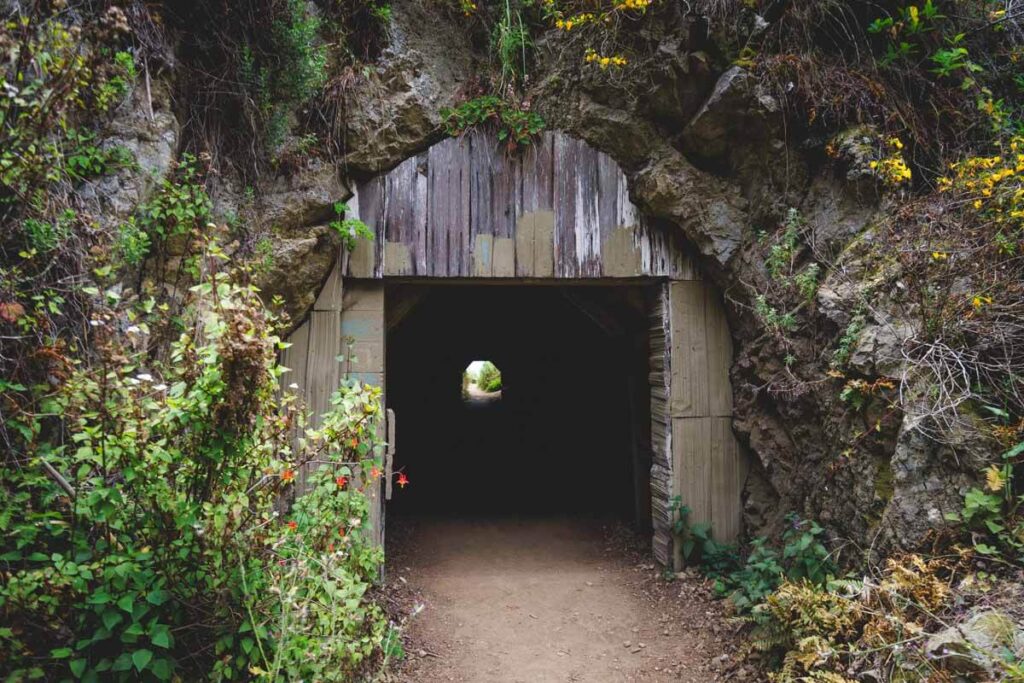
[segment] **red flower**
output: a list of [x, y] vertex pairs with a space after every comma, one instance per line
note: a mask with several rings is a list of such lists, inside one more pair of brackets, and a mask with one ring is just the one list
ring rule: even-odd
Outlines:
[[380, 478], [381, 472], [375, 465], [371, 468], [370, 475], [373, 479], [375, 479]]
[[336, 483], [339, 488], [343, 488], [346, 485], [348, 481], [347, 477], [343, 476], [340, 476], [336, 478]]
[[359, 444], [359, 440], [357, 438], [353, 437], [350, 442], [350, 446], [354, 449], [358, 448]]
[[282, 481], [286, 483], [290, 483], [294, 478], [294, 472], [290, 469], [285, 469], [281, 476]]
[[297, 522], [293, 520], [287, 523], [288, 528], [292, 531], [295, 531], [297, 528]]
[[403, 473], [399, 473], [397, 480], [398, 485], [403, 488], [409, 483], [407, 476]]
[[333, 553], [335, 549], [333, 542], [328, 544], [328, 552], [332, 552]]

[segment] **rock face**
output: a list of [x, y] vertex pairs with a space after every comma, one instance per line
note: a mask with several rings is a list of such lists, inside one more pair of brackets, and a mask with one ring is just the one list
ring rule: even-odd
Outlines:
[[351, 197], [352, 193], [342, 180], [339, 170], [335, 165], [318, 159], [310, 159], [301, 167], [287, 174], [276, 175], [262, 186], [257, 201], [257, 210], [254, 217], [263, 226], [284, 234], [300, 232], [309, 227], [314, 227], [336, 218], [334, 205]]
[[121, 147], [128, 151], [135, 164], [85, 184], [78, 192], [79, 196], [92, 206], [92, 214], [102, 227], [114, 227], [128, 218], [145, 198], [154, 185], [170, 171], [176, 159], [180, 128], [171, 106], [170, 87], [162, 81], [153, 81], [148, 95], [144, 85], [138, 85], [126, 102], [119, 107], [104, 134], [103, 148]]
[[384, 171], [425, 148], [429, 143], [440, 138], [442, 122], [441, 109], [457, 104], [472, 74], [473, 59], [463, 26], [446, 19], [442, 13], [431, 11], [413, 0], [401, 0], [393, 3], [392, 43], [377, 65], [354, 77], [354, 81], [341, 95], [343, 113], [338, 122], [337, 136], [344, 141], [345, 152], [342, 164], [348, 172], [358, 174]]

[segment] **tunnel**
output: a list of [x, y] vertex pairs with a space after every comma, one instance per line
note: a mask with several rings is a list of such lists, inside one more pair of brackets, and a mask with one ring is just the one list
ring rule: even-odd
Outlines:
[[[387, 506], [389, 528], [404, 517], [506, 515], [528, 516], [569, 515], [619, 519], [643, 531], [650, 525], [650, 391], [648, 383], [648, 310], [653, 291], [649, 285], [535, 285], [391, 283], [384, 290], [387, 314], [386, 397], [397, 418], [394, 470], [405, 474], [411, 484], [395, 491]], [[474, 360], [489, 360], [502, 372], [502, 392], [483, 401], [463, 394], [463, 371]]]

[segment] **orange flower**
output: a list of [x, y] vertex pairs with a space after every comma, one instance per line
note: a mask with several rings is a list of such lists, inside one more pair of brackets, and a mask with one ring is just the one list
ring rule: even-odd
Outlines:
[[381, 471], [375, 465], [371, 468], [370, 475], [374, 480], [380, 477], [381, 473]]
[[290, 483], [294, 478], [294, 472], [290, 469], [285, 469], [281, 476], [282, 481], [286, 483]]
[[354, 437], [353, 437], [350, 442], [350, 447], [354, 449], [358, 448], [359, 444], [359, 442], [358, 438]]
[[295, 531], [297, 528], [297, 522], [293, 520], [292, 520], [287, 523], [288, 528], [292, 531]]
[[336, 483], [339, 488], [343, 488], [347, 483], [348, 482], [347, 477], [343, 476], [340, 476], [336, 478]]
[[398, 485], [403, 488], [409, 483], [407, 476], [403, 473], [399, 473], [397, 480]]

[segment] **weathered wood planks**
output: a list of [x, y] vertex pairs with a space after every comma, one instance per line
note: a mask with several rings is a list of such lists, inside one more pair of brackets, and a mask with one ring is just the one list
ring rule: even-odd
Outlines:
[[358, 216], [371, 227], [377, 239], [357, 245], [345, 275], [362, 278], [413, 277], [561, 278], [644, 277], [697, 278], [680, 236], [646, 223], [629, 200], [626, 178], [612, 158], [563, 133], [544, 132], [522, 156], [508, 157], [492, 133], [474, 132], [460, 138], [444, 140], [386, 173], [358, 186]]

